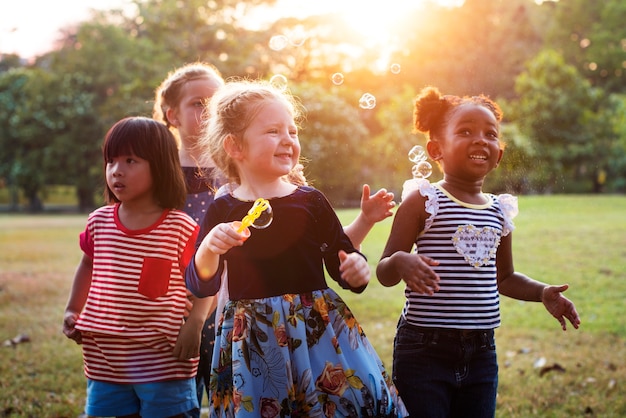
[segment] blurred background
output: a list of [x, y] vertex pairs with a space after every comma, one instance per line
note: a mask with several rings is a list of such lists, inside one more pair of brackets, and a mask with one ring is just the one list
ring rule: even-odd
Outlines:
[[489, 177], [484, 190], [519, 194], [616, 193], [626, 192], [626, 25], [626, 3], [620, 0], [586, 1], [466, 0], [358, 2], [349, 0], [321, 1], [293, 0], [114, 0], [66, 1], [51, 2], [21, 1], [0, 15], [0, 210], [38, 212], [60, 203], [82, 213], [102, 204], [102, 167], [100, 147], [106, 130], [120, 118], [131, 115], [150, 116], [155, 88], [169, 71], [191, 61], [205, 61], [216, 65], [225, 77], [260, 78], [280, 82], [301, 100], [308, 112], [300, 134], [307, 178], [338, 207], [357, 207], [362, 183], [367, 182], [374, 189], [384, 187], [399, 195], [403, 181], [411, 177], [411, 164], [406, 155], [413, 145], [424, 145], [425, 138], [412, 132], [412, 100], [423, 87], [434, 84], [443, 94], [468, 95], [487, 94], [505, 110], [501, 138], [507, 143], [503, 163]]

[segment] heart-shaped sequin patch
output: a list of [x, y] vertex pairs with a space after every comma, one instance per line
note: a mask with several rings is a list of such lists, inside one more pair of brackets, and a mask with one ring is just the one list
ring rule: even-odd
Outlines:
[[469, 264], [476, 268], [489, 264], [489, 260], [494, 257], [498, 246], [500, 242], [500, 235], [497, 229], [490, 227], [477, 228], [473, 225], [460, 225], [452, 238], [453, 243], [458, 253], [462, 255]]

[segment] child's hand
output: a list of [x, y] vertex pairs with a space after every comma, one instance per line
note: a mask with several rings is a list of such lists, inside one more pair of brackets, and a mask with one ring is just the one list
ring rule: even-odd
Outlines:
[[200, 351], [200, 344], [202, 328], [203, 323], [199, 323], [190, 319], [190, 320], [185, 321], [181, 327], [174, 349], [173, 355], [177, 358], [182, 361], [193, 358], [198, 356]]
[[69, 311], [66, 311], [63, 322], [63, 332], [66, 337], [74, 341], [78, 344], [82, 344], [82, 336], [80, 331], [75, 328], [76, 322], [78, 318], [78, 313], [73, 312]]
[[361, 211], [368, 222], [373, 224], [383, 220], [393, 215], [392, 209], [396, 206], [393, 200], [394, 194], [383, 189], [378, 190], [375, 194], [370, 196], [370, 186], [364, 183], [361, 200]]
[[349, 254], [342, 250], [340, 250], [338, 254], [340, 259], [340, 264], [339, 268], [341, 272], [342, 279], [345, 280], [347, 284], [354, 288], [356, 288], [367, 285], [369, 281], [371, 273], [367, 262], [363, 256], [356, 252], [351, 253]]
[[204, 239], [201, 245], [213, 253], [219, 255], [224, 254], [234, 246], [241, 246], [250, 235], [250, 231], [246, 228], [241, 233], [237, 232], [238, 222], [231, 222], [229, 223], [222, 223], [215, 226], [207, 235]]
[[193, 306], [193, 301], [195, 297], [193, 295], [188, 289], [186, 292], [185, 306], [184, 313], [184, 318], [188, 318], [191, 310], [192, 310]]
[[430, 266], [434, 266], [439, 265], [439, 262], [431, 258], [419, 254], [403, 252], [397, 252], [391, 258], [401, 258], [393, 261], [397, 272], [401, 279], [405, 281], [408, 287], [413, 291], [420, 294], [432, 295], [439, 290], [439, 276], [434, 272]]
[[547, 286], [543, 289], [542, 296], [542, 301], [549, 313], [559, 321], [563, 330], [566, 330], [566, 324], [565, 317], [578, 330], [580, 323], [580, 319], [573, 303], [560, 293], [568, 289], [569, 285], [554, 286]]

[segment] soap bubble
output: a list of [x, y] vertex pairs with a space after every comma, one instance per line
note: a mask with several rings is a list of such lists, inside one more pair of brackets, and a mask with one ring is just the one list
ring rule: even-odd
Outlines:
[[268, 205], [266, 209], [261, 212], [258, 218], [256, 218], [252, 224], [252, 227], [259, 229], [263, 229], [268, 227], [272, 223], [273, 217], [272, 207]]
[[269, 48], [275, 51], [279, 51], [283, 49], [288, 45], [290, 41], [289, 40], [286, 36], [282, 35], [276, 35], [271, 37], [269, 41]]
[[272, 76], [270, 80], [270, 84], [276, 88], [282, 91], [286, 90], [288, 84], [288, 80], [285, 76], [280, 74], [275, 74], [277, 75]]
[[392, 63], [390, 67], [390, 72], [394, 74], [398, 74], [401, 72], [401, 68], [400, 64], [396, 63]]
[[428, 178], [432, 173], [432, 165], [427, 161], [423, 160], [414, 165], [412, 169], [412, 173], [414, 178]]
[[298, 27], [291, 31], [288, 36], [289, 43], [293, 46], [298, 47], [302, 46], [305, 42], [307, 38], [307, 35], [302, 26], [298, 26]]
[[412, 168], [412, 172], [413, 178], [428, 178], [432, 173], [432, 165], [427, 161], [427, 157], [426, 152], [422, 146], [418, 145], [412, 147], [408, 154], [409, 160], [415, 164]]
[[408, 157], [411, 162], [416, 163], [427, 160], [426, 159], [426, 153], [423, 147], [419, 145], [415, 145], [417, 146], [412, 147], [408, 154]]
[[332, 82], [336, 85], [340, 85], [343, 84], [344, 80], [344, 76], [343, 74], [338, 72], [339, 73], [334, 73], [331, 77]]
[[359, 100], [359, 106], [363, 109], [373, 109], [376, 105], [376, 97], [369, 93], [364, 93]]

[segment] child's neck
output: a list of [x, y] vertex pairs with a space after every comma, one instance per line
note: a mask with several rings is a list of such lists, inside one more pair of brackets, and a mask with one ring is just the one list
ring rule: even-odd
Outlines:
[[440, 186], [457, 199], [464, 202], [472, 204], [482, 204], [487, 203], [487, 199], [484, 195], [482, 190], [483, 180], [479, 180], [473, 181], [451, 177], [444, 175], [444, 179], [439, 182]]
[[234, 190], [233, 195], [239, 199], [252, 201], [258, 198], [272, 199], [273, 198], [282, 197], [291, 194], [298, 187], [281, 179], [276, 180], [276, 181], [268, 183], [262, 183], [258, 182], [252, 183], [244, 181]]
[[144, 229], [154, 224], [160, 217], [164, 209], [155, 202], [123, 202], [119, 204], [118, 213], [118, 217], [121, 223], [127, 228], [131, 230], [137, 230]]
[[181, 166], [186, 167], [197, 167], [198, 165], [197, 159], [195, 155], [190, 151], [183, 146], [179, 151], [179, 159], [181, 163]]

